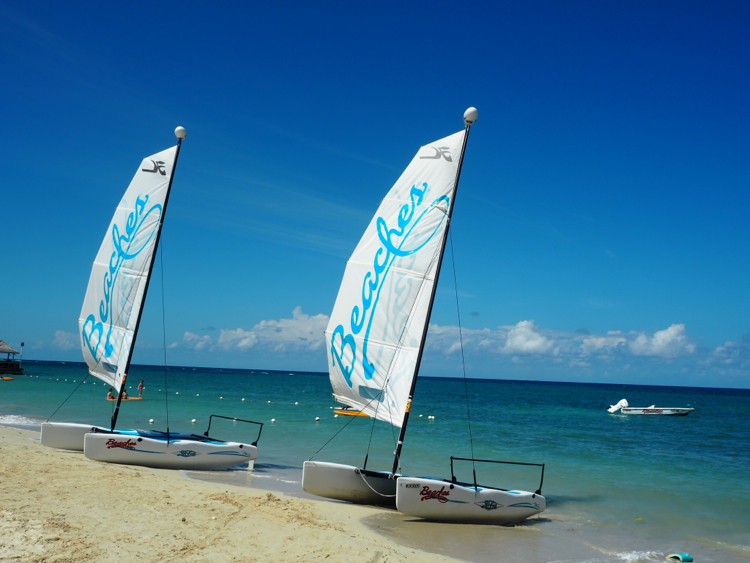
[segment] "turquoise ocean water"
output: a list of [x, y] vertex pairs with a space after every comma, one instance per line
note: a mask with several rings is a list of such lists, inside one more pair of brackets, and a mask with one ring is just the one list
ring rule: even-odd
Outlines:
[[[555, 383], [487, 379], [467, 381], [475, 458], [546, 463], [543, 491], [549, 508], [541, 517], [514, 528], [412, 523], [398, 514], [387, 513], [372, 526], [403, 543], [477, 561], [601, 563], [662, 561], [673, 551], [691, 553], [697, 562], [750, 562], [750, 390]], [[310, 458], [361, 465], [370, 443], [368, 468], [390, 470], [396, 433], [389, 425], [362, 418], [334, 417], [330, 385], [324, 374], [170, 367], [167, 388], [164, 369], [133, 365], [127, 387], [134, 396], [138, 382], [145, 379], [144, 401], [123, 402], [118, 427], [166, 429], [168, 411], [170, 431], [205, 431], [210, 413], [263, 422], [259, 459], [251, 479], [234, 470], [202, 478], [300, 493], [299, 480], [303, 460]], [[0, 424], [33, 428], [46, 419], [108, 425], [114, 403], [104, 400], [108, 387], [88, 376], [84, 363], [25, 362], [26, 375], [0, 384]], [[420, 377], [402, 457], [404, 474], [450, 478], [449, 456], [471, 457], [464, 380]], [[478, 481], [485, 485], [535, 490], [539, 483], [539, 470], [477, 465]], [[697, 411], [686, 417], [611, 416], [605, 409], [624, 397], [633, 406], [693, 406]], [[253, 442], [258, 428], [238, 422], [220, 420], [213, 423], [212, 437]], [[471, 480], [471, 466], [456, 464], [458, 479]]]

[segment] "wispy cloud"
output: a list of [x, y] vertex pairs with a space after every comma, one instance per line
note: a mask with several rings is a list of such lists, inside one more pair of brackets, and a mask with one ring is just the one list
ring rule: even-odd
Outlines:
[[[285, 186], [280, 183], [270, 183], [224, 174], [219, 176], [227, 181], [222, 184], [220, 198], [203, 202], [200, 207], [186, 208], [182, 214], [192, 223], [207, 226], [217, 231], [235, 233], [278, 244], [339, 256], [352, 250], [371, 218], [373, 210], [365, 210], [344, 202], [314, 195], [310, 192]], [[232, 201], [231, 207], [226, 206], [225, 201]], [[217, 182], [215, 177], [209, 181]]]
[[185, 348], [199, 351], [216, 352], [241, 352], [253, 349], [261, 349], [274, 352], [307, 351], [316, 351], [322, 349], [324, 342], [324, 333], [329, 317], [323, 314], [311, 316], [304, 313], [298, 306], [292, 313], [292, 318], [275, 320], [263, 320], [248, 330], [243, 328], [229, 329], [221, 329], [219, 337], [215, 339], [208, 335], [199, 335], [189, 332], [184, 333], [182, 342], [171, 343], [170, 348]]
[[[540, 327], [531, 320], [525, 320], [513, 325], [481, 330], [462, 329], [461, 335], [466, 349], [515, 356], [534, 356], [567, 357], [580, 360], [579, 365], [595, 360], [610, 360], [637, 356], [668, 359], [691, 356], [697, 352], [697, 344], [688, 337], [684, 324], [675, 324], [653, 334], [632, 331], [627, 333], [616, 330], [609, 331], [605, 334], [592, 334], [587, 330], [579, 330], [573, 333], [556, 331]], [[430, 325], [428, 344], [432, 349], [441, 350], [447, 355], [457, 351], [456, 345], [460, 340], [458, 326]], [[721, 351], [713, 353], [733, 358], [738, 354], [734, 343], [728, 343]], [[750, 342], [746, 346], [750, 357]]]
[[[479, 361], [504, 358], [517, 363], [527, 363], [542, 360], [583, 368], [598, 363], [620, 362], [624, 369], [638, 357], [670, 362], [677, 358], [696, 356], [699, 346], [688, 336], [685, 324], [674, 324], [655, 333], [612, 330], [604, 334], [593, 334], [589, 331], [563, 332], [541, 327], [532, 320], [523, 320], [513, 325], [479, 329], [461, 329], [454, 325], [430, 324], [426, 346], [430, 350], [453, 357], [460, 352], [462, 346], [469, 357]], [[218, 335], [185, 333], [181, 342], [175, 342], [169, 347], [215, 354], [241, 354], [253, 351], [269, 354], [310, 353], [317, 357], [325, 354], [325, 340], [324, 331], [330, 318], [324, 314], [308, 315], [298, 306], [289, 318], [261, 321], [250, 328], [221, 328]], [[727, 343], [713, 352], [709, 361], [730, 365], [750, 367], [750, 337], [744, 340]]]
[[383, 162], [369, 156], [349, 151], [328, 143], [324, 143], [314, 138], [312, 138], [277, 127], [272, 126], [268, 128], [273, 130], [279, 135], [296, 141], [303, 145], [321, 152], [327, 153], [334, 156], [339, 156], [356, 161], [371, 164], [383, 168], [391, 170], [399, 170], [399, 168], [390, 164]]
[[735, 341], [728, 341], [723, 345], [716, 348], [711, 354], [707, 363], [714, 363], [726, 366], [735, 367], [743, 369], [750, 369], [750, 333]]
[[55, 331], [55, 337], [52, 343], [53, 347], [59, 350], [71, 350], [80, 347], [80, 340], [78, 334], [70, 333], [60, 330]]

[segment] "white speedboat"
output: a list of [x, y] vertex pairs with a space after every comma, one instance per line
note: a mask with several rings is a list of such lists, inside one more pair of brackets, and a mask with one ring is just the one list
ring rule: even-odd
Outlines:
[[646, 407], [630, 407], [626, 399], [623, 399], [615, 405], [610, 406], [607, 410], [611, 413], [617, 413], [618, 411], [622, 414], [633, 415], [655, 415], [678, 416], [685, 416], [696, 409], [689, 407], [657, 407], [653, 405]]

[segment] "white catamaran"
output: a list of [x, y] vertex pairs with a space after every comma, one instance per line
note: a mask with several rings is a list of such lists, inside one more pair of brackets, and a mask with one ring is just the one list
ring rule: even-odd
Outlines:
[[[478, 114], [474, 107], [464, 113], [466, 129], [422, 147], [384, 199], [347, 264], [343, 279], [327, 329], [329, 372], [335, 399], [354, 410], [401, 428], [391, 471], [376, 471], [344, 464], [307, 460], [303, 466], [302, 486], [307, 493], [358, 503], [396, 505], [403, 512], [435, 520], [475, 521], [491, 513], [496, 523], [519, 520], [545, 509], [546, 501], [539, 493], [510, 492], [473, 485], [468, 495], [473, 502], [458, 498], [457, 482], [404, 478], [399, 474], [401, 453], [436, 289], [468, 136]], [[427, 498], [419, 493], [434, 487], [442, 492]], [[501, 503], [490, 494], [511, 495]], [[412, 493], [416, 494], [418, 510], [413, 510]]]
[[[42, 424], [41, 441], [46, 446], [83, 451], [88, 458], [100, 461], [176, 469], [222, 469], [244, 462], [252, 462], [258, 457], [257, 440], [251, 444], [225, 442], [208, 437], [208, 431], [203, 435], [137, 430], [123, 430], [115, 428], [157, 250], [182, 141], [187, 134], [184, 128], [179, 127], [174, 131], [179, 140], [177, 145], [144, 159], [119, 204], [94, 262], [79, 322], [83, 355], [91, 374], [117, 390], [118, 395], [109, 429], [85, 424], [46, 422]], [[209, 418], [209, 430], [213, 418], [227, 418], [213, 415]]]

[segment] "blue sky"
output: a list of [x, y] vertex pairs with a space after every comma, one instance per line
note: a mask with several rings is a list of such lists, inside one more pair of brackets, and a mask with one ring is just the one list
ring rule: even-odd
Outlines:
[[[481, 117], [472, 130], [452, 230], [469, 376], [572, 381], [750, 387], [749, 151], [750, 8], [746, 2], [711, 3], [665, 2], [382, 3], [353, 6], [348, 3], [230, 3], [166, 2], [151, 4], [4, 2], [0, 7], [0, 62], [3, 69], [0, 188], [3, 214], [0, 337], [14, 346], [26, 341], [25, 358], [81, 360], [76, 324], [91, 266], [113, 211], [142, 158], [174, 144], [174, 126], [187, 127], [163, 238], [167, 358], [169, 364], [325, 371], [327, 364], [322, 332], [333, 305], [346, 261], [382, 198], [420, 146], [460, 130], [464, 108], [476, 105]], [[422, 372], [428, 375], [461, 376], [451, 259], [447, 259], [440, 283]], [[156, 270], [134, 359], [139, 363], [163, 363], [161, 269]]]

